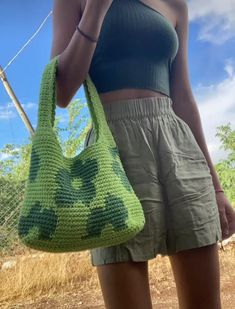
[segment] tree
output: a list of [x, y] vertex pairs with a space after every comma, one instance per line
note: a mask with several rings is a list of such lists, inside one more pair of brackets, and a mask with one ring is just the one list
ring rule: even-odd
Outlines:
[[[68, 107], [68, 111], [69, 119], [67, 127], [63, 128], [59, 127], [60, 123], [61, 117], [56, 116], [54, 125], [53, 129], [60, 144], [63, 151], [63, 154], [67, 157], [72, 157], [82, 150], [85, 137], [88, 131], [91, 126], [91, 118], [87, 123], [87, 117], [82, 117], [81, 114], [82, 108], [87, 104], [82, 104], [79, 99], [72, 101]], [[20, 181], [23, 181], [27, 179], [29, 170], [30, 159], [32, 143], [32, 138], [33, 137], [29, 136], [29, 143], [22, 145], [6, 144], [4, 148], [0, 152], [7, 157], [5, 160], [0, 161], [0, 177], [7, 177], [8, 179], [12, 179]], [[68, 136], [66, 140], [62, 140], [61, 132], [68, 132]], [[86, 122], [84, 128], [81, 128], [84, 122]]]
[[229, 150], [230, 152], [225, 160], [221, 160], [215, 166], [216, 171], [220, 180], [222, 186], [229, 200], [233, 205], [235, 208], [235, 130], [231, 130], [231, 124], [229, 123], [230, 124], [219, 126], [221, 127], [217, 127], [218, 131], [216, 134], [221, 140], [221, 144], [220, 149], [222, 148], [225, 150]]
[[[9, 247], [17, 238], [17, 221], [25, 190], [26, 181], [28, 177], [32, 145], [32, 137], [29, 135], [29, 142], [21, 145], [7, 144], [5, 146], [0, 152], [5, 159], [0, 161], [0, 243], [0, 247], [5, 248]], [[69, 157], [73, 157], [84, 148], [84, 140], [87, 133], [91, 126], [91, 118], [87, 123], [87, 117], [82, 117], [81, 114], [82, 108], [87, 104], [81, 104], [80, 99], [72, 101], [68, 107], [69, 122], [66, 128], [60, 128], [60, 123], [61, 117], [56, 116], [53, 129], [61, 146], [64, 156]], [[61, 132], [68, 132], [68, 136], [66, 140], [62, 139]], [[84, 127], [81, 126], [85, 123]]]

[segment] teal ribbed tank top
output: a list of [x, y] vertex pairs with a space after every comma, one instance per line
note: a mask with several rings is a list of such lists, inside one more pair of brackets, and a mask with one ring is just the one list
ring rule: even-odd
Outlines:
[[93, 56], [89, 70], [89, 74], [98, 92], [102, 93], [125, 88], [140, 88], [158, 91], [170, 96], [170, 90], [169, 81], [172, 62], [177, 54], [179, 43], [176, 30], [168, 19], [159, 12], [140, 0], [113, 0], [104, 18], [99, 37]]

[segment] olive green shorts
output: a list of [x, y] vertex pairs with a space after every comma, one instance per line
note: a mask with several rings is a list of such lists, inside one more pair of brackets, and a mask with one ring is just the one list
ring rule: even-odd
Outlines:
[[[222, 240], [222, 236], [219, 213], [212, 179], [206, 159], [195, 138], [188, 124], [176, 115], [172, 107], [171, 97], [148, 97], [122, 100], [103, 104], [107, 121], [120, 153], [120, 157], [128, 178], [143, 207], [146, 221], [144, 228], [133, 238], [126, 242], [115, 246], [95, 248], [90, 250], [92, 266], [125, 261], [144, 261], [155, 258], [159, 254], [163, 256], [175, 254], [180, 251], [210, 245]], [[92, 126], [86, 136], [84, 147], [96, 141], [95, 131]]]

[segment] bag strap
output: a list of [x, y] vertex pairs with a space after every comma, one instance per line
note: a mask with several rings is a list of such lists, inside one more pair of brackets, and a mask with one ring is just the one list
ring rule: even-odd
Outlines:
[[[40, 87], [39, 103], [38, 114], [38, 123], [37, 127], [42, 127], [46, 128], [54, 126], [56, 103], [57, 99], [56, 86], [56, 78], [58, 62], [58, 54], [47, 64], [43, 72]], [[96, 134], [97, 138], [97, 142], [101, 140], [104, 142], [108, 142], [111, 146], [115, 146], [116, 144], [107, 122], [104, 110], [97, 91], [95, 86], [90, 77], [88, 73], [83, 83], [85, 95], [86, 97], [90, 113]]]

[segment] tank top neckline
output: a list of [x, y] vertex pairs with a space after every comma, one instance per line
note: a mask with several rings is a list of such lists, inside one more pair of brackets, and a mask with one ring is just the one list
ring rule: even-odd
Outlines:
[[176, 33], [177, 33], [175, 28], [171, 21], [169, 21], [169, 20], [166, 16], [156, 9], [148, 5], [141, 0], [134, 0], [141, 4], [150, 9], [154, 11], [163, 17], [165, 20]]

